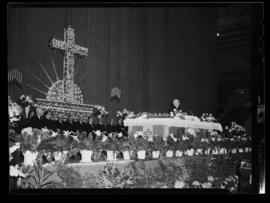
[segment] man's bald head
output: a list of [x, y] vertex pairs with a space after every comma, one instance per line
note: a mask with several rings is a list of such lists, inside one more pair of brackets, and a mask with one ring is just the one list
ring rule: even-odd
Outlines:
[[180, 100], [179, 99], [175, 99], [173, 100], [173, 104], [175, 107], [179, 107], [180, 105]]

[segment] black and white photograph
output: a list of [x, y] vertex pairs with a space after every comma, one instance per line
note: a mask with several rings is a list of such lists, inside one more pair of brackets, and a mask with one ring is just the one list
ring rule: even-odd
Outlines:
[[107, 193], [133, 191], [140, 193], [159, 191], [178, 193], [245, 194], [265, 194], [265, 103], [264, 2], [182, 3], [75, 3], [10, 3], [6, 5], [7, 53], [8, 130], [9, 162], [9, 194], [55, 193], [64, 191], [90, 194], [107, 189]]

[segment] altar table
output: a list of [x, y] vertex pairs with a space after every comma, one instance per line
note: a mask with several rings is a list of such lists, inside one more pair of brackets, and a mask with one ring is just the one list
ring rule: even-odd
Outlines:
[[128, 132], [130, 133], [133, 131], [141, 131], [146, 132], [144, 131], [150, 130], [153, 135], [163, 135], [163, 134], [167, 135], [172, 132], [171, 131], [172, 128], [181, 128], [179, 127], [186, 128], [200, 129], [207, 130], [211, 130], [222, 131], [222, 127], [220, 123], [207, 122], [203, 122], [199, 120], [199, 119], [195, 117], [190, 116], [186, 118], [188, 119], [172, 118], [141, 118], [129, 119], [129, 118], [124, 120], [124, 126], [128, 126]]

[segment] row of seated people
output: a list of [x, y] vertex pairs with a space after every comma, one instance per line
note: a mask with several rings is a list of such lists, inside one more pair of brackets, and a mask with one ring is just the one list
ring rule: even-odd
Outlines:
[[61, 119], [57, 120], [53, 119], [53, 118], [50, 112], [40, 113], [38, 109], [36, 110], [31, 110], [27, 116], [21, 118], [17, 125], [16, 131], [19, 133], [23, 129], [27, 127], [30, 127], [39, 129], [46, 128], [55, 131], [59, 130], [64, 131], [69, 130], [67, 131], [72, 131], [76, 132], [77, 131], [82, 132], [84, 131], [88, 133], [94, 131], [99, 130], [103, 132], [104, 131], [109, 132], [107, 133], [114, 132], [126, 132], [127, 128], [120, 124], [116, 125], [109, 124], [105, 125], [100, 120], [98, 123], [94, 123], [92, 117], [89, 117], [88, 122], [87, 122], [80, 120], [74, 120], [70, 117], [69, 119]]

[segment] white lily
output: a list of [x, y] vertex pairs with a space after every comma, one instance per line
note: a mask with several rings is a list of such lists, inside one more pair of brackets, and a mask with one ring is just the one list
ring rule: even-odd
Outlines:
[[118, 132], [118, 137], [122, 137], [123, 135], [121, 131], [119, 134]]
[[56, 137], [58, 134], [55, 132], [53, 130], [51, 135], [52, 137]]
[[95, 132], [95, 133], [98, 137], [101, 136], [101, 132], [102, 131], [98, 130], [96, 131]]
[[50, 130], [46, 128], [42, 128], [42, 132], [45, 133], [49, 133], [50, 131]]
[[16, 150], [20, 148], [20, 144], [18, 141], [17, 144], [16, 142], [14, 146], [13, 144], [13, 146], [9, 148], [10, 154], [11, 154], [16, 151]]
[[68, 137], [69, 135], [69, 131], [65, 131], [63, 132], [65, 137]]
[[213, 180], [214, 182], [214, 177], [213, 176], [209, 176], [207, 177], [208, 181], [212, 182]]
[[28, 127], [23, 129], [22, 128], [21, 134], [25, 134], [24, 133], [28, 134], [33, 135], [33, 131], [32, 127]]
[[108, 139], [104, 134], [102, 137], [102, 140], [100, 141], [104, 142]]
[[73, 136], [72, 134], [72, 138], [76, 141], [79, 142], [79, 140], [77, 136]]
[[176, 181], [174, 187], [175, 188], [183, 188], [185, 185], [186, 184], [182, 181]]

